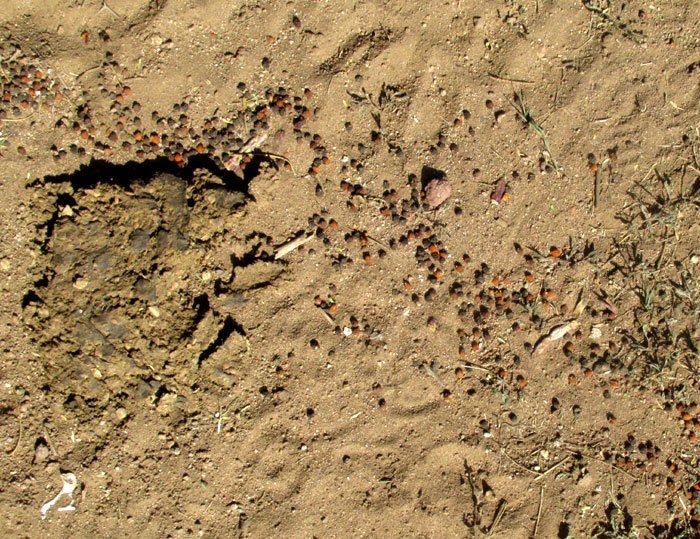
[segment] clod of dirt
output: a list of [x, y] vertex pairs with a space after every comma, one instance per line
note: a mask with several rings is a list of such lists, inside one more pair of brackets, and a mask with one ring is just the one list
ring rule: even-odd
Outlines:
[[35, 444], [35, 451], [33, 463], [35, 464], [39, 464], [46, 461], [49, 457], [49, 449], [44, 439], [39, 437]]
[[436, 208], [446, 200], [451, 194], [451, 187], [446, 177], [439, 177], [431, 180], [425, 187], [425, 201], [428, 206], [432, 208]]

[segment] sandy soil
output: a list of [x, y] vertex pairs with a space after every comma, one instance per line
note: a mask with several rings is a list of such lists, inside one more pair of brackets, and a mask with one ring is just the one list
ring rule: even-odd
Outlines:
[[31, 0], [7, 3], [0, 14], [0, 178], [4, 195], [0, 203], [0, 335], [3, 342], [0, 393], [0, 527], [16, 537], [557, 537], [700, 537], [696, 507], [700, 478], [697, 449], [700, 299], [700, 6], [692, 2], [493, 0], [482, 2], [229, 2], [221, 0]]

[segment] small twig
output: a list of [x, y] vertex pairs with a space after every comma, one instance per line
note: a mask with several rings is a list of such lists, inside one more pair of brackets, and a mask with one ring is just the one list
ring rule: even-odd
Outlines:
[[492, 523], [488, 530], [487, 537], [490, 537], [500, 522], [504, 514], [507, 507], [507, 501], [502, 499], [500, 502]]
[[567, 456], [557, 463], [552, 466], [544, 472], [538, 477], [534, 479], [535, 482], [538, 481], [544, 477], [564, 463], [569, 460], [570, 456]]
[[371, 236], [366, 234], [366, 237], [371, 240], [388, 250], [390, 249], [386, 244], [379, 240]]
[[498, 80], [514, 83], [527, 84], [535, 84], [535, 82], [521, 79], [516, 79], [505, 77], [500, 76], [495, 74], [491, 72], [486, 73], [491, 77]]
[[81, 77], [87, 73], [96, 69], [98, 69], [104, 65], [100, 64], [86, 69], [77, 75], [75, 78], [76, 81], [80, 79]]
[[314, 234], [305, 235], [301, 234], [294, 239], [286, 243], [279, 247], [275, 255], [274, 259], [277, 260], [305, 244], [314, 238]]
[[102, 0], [102, 4], [100, 8], [97, 13], [100, 14], [103, 10], [107, 10], [110, 13], [115, 17], [117, 18], [121, 18], [121, 16], [116, 13], [106, 2], [106, 0]]
[[506, 452], [504, 447], [501, 447], [501, 452], [514, 464], [518, 467], [530, 473], [539, 476], [543, 475], [541, 473], [530, 469], [522, 465], [515, 460]]
[[467, 368], [482, 371], [488, 373], [492, 373], [489, 369], [479, 366], [469, 362], [465, 362], [464, 365]]
[[59, 459], [59, 455], [53, 443], [46, 427], [45, 423], [43, 424], [42, 425], [42, 432], [46, 441], [54, 456], [57, 460]]
[[543, 497], [544, 487], [541, 487], [540, 492], [540, 498], [538, 511], [534, 529], [533, 536], [536, 539], [538, 533], [539, 525], [543, 503]]
[[32, 112], [26, 116], [19, 118], [2, 119], [2, 123], [11, 122], [17, 122], [25, 120], [33, 116], [36, 112], [37, 111]]
[[325, 318], [330, 324], [331, 326], [335, 328], [336, 324], [333, 318], [323, 309], [319, 307], [318, 309], [319, 311]]
[[594, 183], [594, 195], [593, 204], [594, 208], [597, 208], [599, 202], [600, 196], [600, 172], [599, 168], [595, 170]]

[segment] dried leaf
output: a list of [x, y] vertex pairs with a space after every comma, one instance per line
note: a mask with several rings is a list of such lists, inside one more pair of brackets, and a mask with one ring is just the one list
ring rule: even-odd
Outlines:
[[491, 197], [492, 202], [497, 203], [495, 204], [500, 204], [506, 192], [507, 188], [507, 184], [505, 179], [501, 178], [497, 183], [494, 191]]

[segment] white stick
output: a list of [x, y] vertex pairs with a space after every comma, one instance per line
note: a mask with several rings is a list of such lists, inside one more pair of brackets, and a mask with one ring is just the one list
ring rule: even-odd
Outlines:
[[282, 245], [277, 251], [274, 258], [277, 260], [296, 249], [310, 241], [314, 237], [313, 233], [307, 236], [301, 234], [294, 239]]

